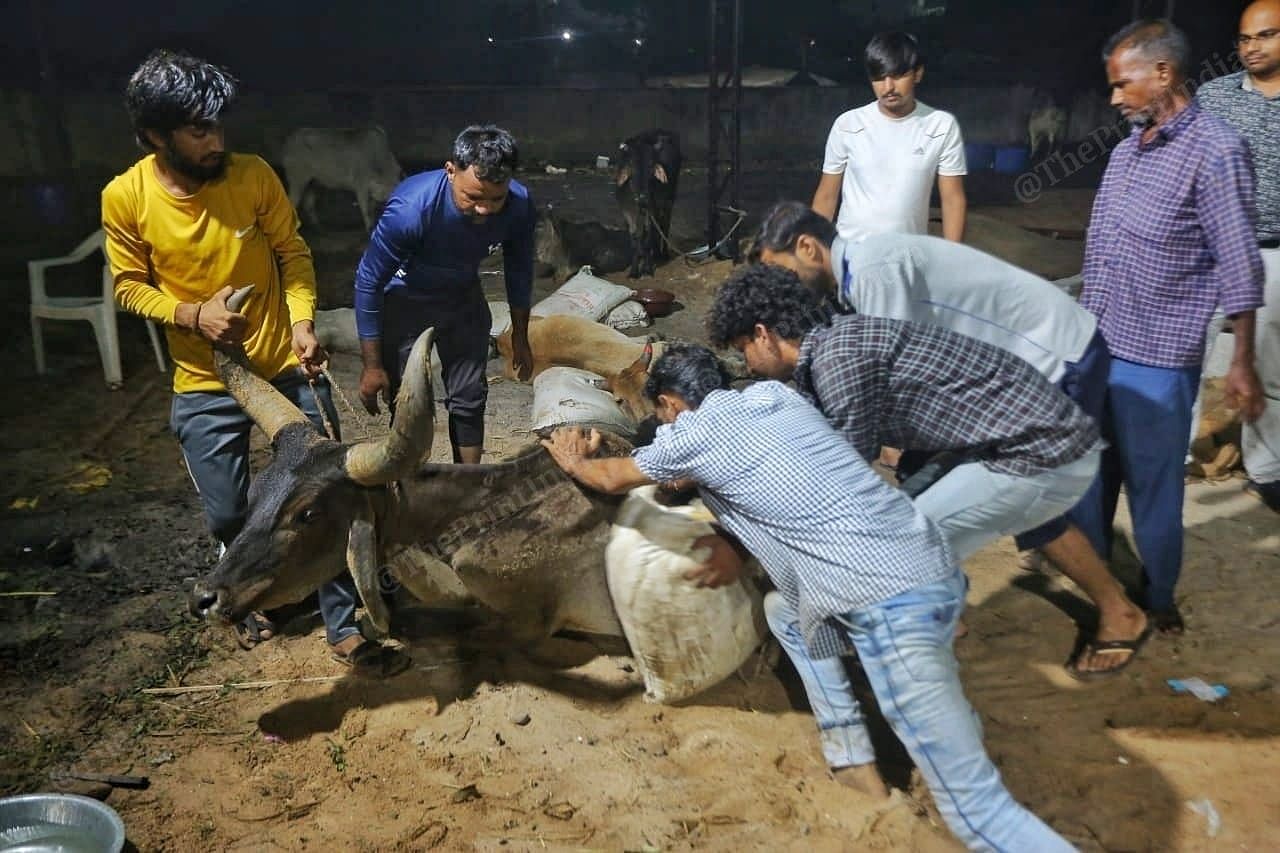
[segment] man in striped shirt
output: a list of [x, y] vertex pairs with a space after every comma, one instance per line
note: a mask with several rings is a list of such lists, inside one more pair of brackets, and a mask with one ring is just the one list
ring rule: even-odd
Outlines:
[[[662, 424], [651, 445], [637, 449], [631, 457], [594, 459], [600, 435], [587, 438], [577, 429], [560, 429], [544, 444], [565, 471], [590, 488], [617, 494], [647, 483], [692, 480], [721, 525], [756, 557], [800, 619], [801, 641], [819, 645], [821, 634], [832, 634], [856, 646], [882, 711], [923, 775], [948, 826], [970, 849], [1066, 851], [1072, 846], [1012, 798], [983, 747], [980, 728], [961, 687], [951, 643], [967, 584], [939, 530], [901, 493], [882, 481], [808, 403], [782, 383], [762, 381], [741, 392], [728, 390], [728, 378], [712, 352], [699, 346], [673, 346], [653, 365], [646, 389]], [[868, 793], [887, 793], [875, 770], [873, 749], [855, 699], [840, 720], [850, 756]], [[696, 578], [704, 585], [717, 586], [734, 580], [741, 560], [714, 559]]]
[[1113, 104], [1135, 128], [1113, 151], [1096, 196], [1087, 237], [1081, 304], [1095, 315], [1113, 356], [1102, 428], [1108, 443], [1099, 479], [1072, 515], [1105, 559], [1110, 555], [1119, 490], [1125, 485], [1144, 577], [1146, 603], [1160, 631], [1176, 635], [1185, 629], [1174, 595], [1183, 557], [1184, 458], [1210, 317], [1218, 306], [1233, 323], [1235, 350], [1224, 384], [1227, 395], [1246, 423], [1257, 420], [1265, 404], [1254, 363], [1255, 310], [1263, 304], [1263, 265], [1257, 244], [1254, 178], [1249, 151], [1236, 130], [1189, 99], [1186, 88], [1189, 47], [1185, 36], [1167, 20], [1139, 20], [1118, 31], [1103, 51]]

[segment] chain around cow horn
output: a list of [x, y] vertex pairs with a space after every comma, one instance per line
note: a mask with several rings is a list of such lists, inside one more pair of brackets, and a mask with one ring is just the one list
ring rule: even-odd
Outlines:
[[430, 364], [430, 354], [434, 339], [434, 328], [428, 328], [419, 336], [412, 349], [403, 374], [402, 383], [396, 398], [395, 414], [390, 432], [382, 441], [357, 444], [348, 449], [345, 464], [347, 475], [360, 485], [381, 485], [403, 477], [415, 469], [430, 451], [434, 430], [434, 410]]
[[[304, 413], [268, 381], [254, 373], [242, 345], [238, 343], [233, 345], [214, 344], [213, 357], [215, 369], [227, 390], [240, 406], [273, 442], [280, 429], [292, 423], [309, 423]], [[229, 310], [238, 312], [255, 286], [251, 284], [232, 292], [226, 303]]]

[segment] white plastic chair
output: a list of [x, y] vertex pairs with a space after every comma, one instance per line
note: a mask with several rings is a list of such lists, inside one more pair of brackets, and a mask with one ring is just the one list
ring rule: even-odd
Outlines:
[[[28, 261], [28, 268], [31, 296], [30, 312], [34, 353], [37, 374], [47, 373], [41, 320], [86, 320], [93, 326], [107, 384], [114, 387], [122, 385], [123, 380], [112, 275], [109, 264], [105, 260], [105, 235], [101, 229], [87, 238], [67, 255]], [[103, 292], [101, 296], [81, 297], [50, 297], [46, 291], [45, 272], [48, 268], [79, 263], [97, 250], [104, 250], [104, 263], [102, 271]], [[163, 373], [167, 369], [156, 326], [152, 321], [145, 321], [159, 371]]]

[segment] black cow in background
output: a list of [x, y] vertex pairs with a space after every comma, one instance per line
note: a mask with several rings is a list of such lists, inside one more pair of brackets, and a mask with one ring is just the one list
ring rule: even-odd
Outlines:
[[670, 225], [681, 162], [681, 155], [678, 134], [656, 128], [635, 135], [621, 144], [615, 180], [615, 194], [627, 223], [632, 245], [632, 254], [629, 275], [634, 278], [653, 274], [657, 261], [670, 258], [669, 247]]

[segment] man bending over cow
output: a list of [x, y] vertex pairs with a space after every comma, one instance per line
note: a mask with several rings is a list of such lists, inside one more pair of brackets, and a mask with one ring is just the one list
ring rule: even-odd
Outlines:
[[[596, 490], [617, 494], [647, 483], [692, 479], [720, 524], [756, 556], [800, 621], [792, 641], [835, 652], [851, 644], [857, 649], [885, 716], [919, 768], [951, 830], [971, 849], [1063, 851], [1073, 848], [1011, 797], [984, 748], [979, 723], [963, 692], [951, 645], [968, 584], [939, 529], [903, 494], [886, 484], [797, 393], [778, 382], [760, 382], [741, 392], [728, 390], [728, 379], [713, 353], [699, 346], [672, 346], [653, 366], [646, 389], [662, 422], [652, 443], [623, 458], [593, 458], [600, 434], [588, 438], [576, 429], [560, 429], [544, 444], [567, 474]], [[887, 792], [876, 771], [871, 743], [852, 693], [838, 710], [850, 761], [864, 792], [884, 797]], [[700, 581], [712, 586], [733, 581], [741, 561], [714, 558]]]
[[[165, 325], [169, 351], [175, 365], [170, 427], [180, 442], [185, 463], [200, 496], [210, 530], [225, 548], [245, 525], [249, 479], [249, 434], [254, 422], [231, 397], [215, 372], [211, 343], [243, 344], [254, 373], [268, 379], [323, 431], [326, 417], [336, 433], [339, 422], [321, 366], [327, 358], [313, 331], [316, 285], [310, 250], [298, 233], [297, 217], [272, 169], [259, 157], [225, 152], [221, 115], [235, 96], [235, 81], [223, 69], [183, 54], [157, 51], [134, 72], [126, 89], [126, 102], [138, 142], [149, 154], [103, 189], [102, 220], [117, 300], [125, 309]], [[365, 674], [390, 675], [407, 668], [410, 659], [395, 650], [363, 639], [355, 622], [355, 594], [349, 582], [330, 581], [319, 589], [320, 608], [335, 658]], [[253, 613], [237, 629], [238, 641], [246, 649], [271, 636], [275, 625], [262, 613]], [[229, 310], [225, 302], [235, 286], [249, 283], [257, 288], [242, 312]]]
[[513, 363], [520, 380], [528, 379], [532, 364], [527, 331], [532, 290], [535, 210], [526, 188], [511, 177], [519, 162], [516, 141], [505, 129], [490, 125], [468, 127], [455, 140], [452, 156], [443, 169], [421, 173], [404, 180], [390, 196], [356, 271], [355, 308], [363, 362], [359, 393], [366, 410], [376, 415], [380, 396], [390, 407], [398, 390], [412, 344], [427, 327], [434, 326], [449, 416], [449, 432], [454, 462], [478, 463], [482, 457], [487, 386], [486, 376], [491, 316], [479, 282], [478, 266], [496, 244], [503, 246], [507, 297], [511, 307]]
[[[751, 259], [792, 269], [811, 288], [862, 315], [933, 324], [986, 342], [1024, 359], [1075, 401], [1086, 414], [1100, 423], [1111, 356], [1094, 317], [1067, 294], [1040, 277], [970, 247], [924, 235], [876, 234], [857, 244], [841, 238], [828, 220], [799, 202], [781, 202], [766, 214], [751, 253]], [[1014, 537], [1019, 550], [1039, 549], [1098, 606], [1099, 624], [1096, 633], [1069, 668], [1073, 675], [1097, 678], [1116, 673], [1132, 657], [1148, 620], [1115, 580], [1083, 532], [1063, 516]], [[920, 454], [906, 454], [898, 463], [899, 476], [910, 473]]]
[[[884, 444], [935, 454], [946, 452], [960, 462], [915, 500], [922, 512], [937, 523], [962, 561], [997, 537], [1033, 529], [1063, 514], [1078, 502], [1096, 475], [1101, 446], [1098, 424], [1024, 360], [983, 342], [936, 326], [857, 315], [840, 316], [829, 322], [825, 302], [788, 269], [756, 263], [739, 270], [718, 291], [707, 320], [711, 343], [741, 350], [752, 373], [769, 379], [794, 379], [800, 392], [814, 403], [865, 459], [871, 460]], [[1113, 647], [1124, 660], [1105, 671], [1113, 674], [1129, 664], [1151, 633], [1146, 627], [1134, 641], [1092, 645], [1094, 657]], [[797, 664], [813, 695], [823, 690], [827, 675], [840, 683], [844, 674], [837, 665], [827, 669]], [[1076, 658], [1066, 662], [1067, 672], [1080, 679], [1098, 678]], [[778, 608], [770, 617], [792, 622], [796, 616]], [[804, 658], [804, 647], [788, 648], [794, 658]]]

